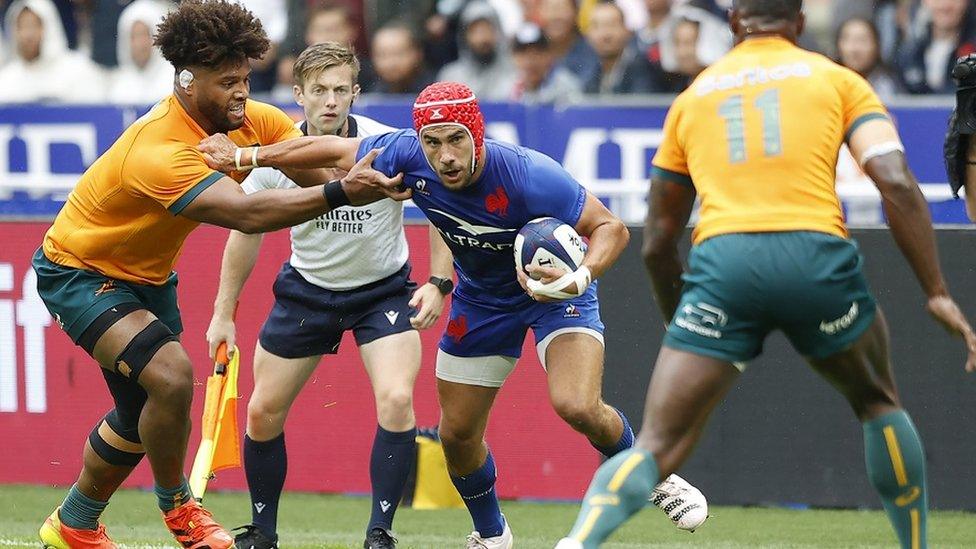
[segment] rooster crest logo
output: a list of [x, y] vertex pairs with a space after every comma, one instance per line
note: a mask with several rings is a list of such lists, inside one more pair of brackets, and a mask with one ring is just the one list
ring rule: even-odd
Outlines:
[[485, 200], [485, 206], [487, 211], [495, 214], [501, 217], [507, 216], [507, 210], [509, 203], [507, 195], [502, 187], [498, 187], [494, 193], [488, 195]]
[[466, 316], [462, 315], [449, 321], [446, 331], [446, 334], [450, 337], [458, 344], [467, 332], [467, 323]]

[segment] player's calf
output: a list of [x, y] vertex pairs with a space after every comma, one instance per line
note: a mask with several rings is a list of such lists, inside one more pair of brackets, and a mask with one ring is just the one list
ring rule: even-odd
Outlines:
[[881, 497], [885, 510], [903, 549], [924, 549], [927, 545], [927, 492], [924, 450], [919, 436], [908, 414], [903, 409], [866, 421], [863, 425], [865, 444], [865, 459], [869, 479]]
[[658, 482], [658, 473], [653, 454], [643, 449], [633, 448], [619, 454], [602, 465], [596, 473], [584, 498], [582, 508], [573, 529], [567, 539], [561, 541], [559, 547], [592, 549], [598, 547], [620, 525], [646, 505], [648, 495]]

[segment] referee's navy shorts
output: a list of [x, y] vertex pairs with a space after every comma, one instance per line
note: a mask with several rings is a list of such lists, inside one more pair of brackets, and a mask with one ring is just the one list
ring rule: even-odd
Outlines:
[[344, 331], [352, 329], [358, 347], [383, 337], [411, 330], [410, 317], [416, 313], [408, 304], [417, 285], [409, 279], [411, 268], [408, 262], [397, 272], [381, 280], [347, 291], [331, 291], [308, 282], [286, 261], [274, 282], [275, 303], [259, 334], [259, 341], [264, 349], [281, 358], [299, 358], [337, 353]]

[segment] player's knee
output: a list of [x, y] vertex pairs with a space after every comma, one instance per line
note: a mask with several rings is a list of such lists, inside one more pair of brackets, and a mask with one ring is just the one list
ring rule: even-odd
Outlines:
[[442, 424], [439, 429], [439, 435], [442, 445], [447, 452], [464, 450], [467, 447], [480, 445], [482, 441], [482, 437], [478, 431], [474, 429], [458, 428]]
[[552, 396], [552, 405], [557, 414], [561, 418], [568, 424], [575, 429], [579, 430], [598, 423], [599, 413], [599, 408], [598, 403], [582, 400], [577, 397], [569, 396], [566, 397]]
[[255, 392], [247, 404], [247, 424], [248, 432], [253, 438], [264, 440], [276, 437], [282, 430], [290, 407], [285, 403], [280, 402], [267, 398], [262, 394]]
[[155, 356], [144, 372], [140, 383], [145, 389], [151, 399], [165, 402], [167, 406], [189, 409], [192, 398], [193, 388], [193, 375], [192, 364], [181, 347], [176, 347], [173, 352], [159, 353]]
[[398, 419], [413, 415], [413, 396], [412, 392], [406, 388], [397, 388], [390, 390], [382, 391], [376, 394], [376, 400], [377, 416], [382, 419], [384, 418], [392, 420]]
[[145, 454], [138, 432], [138, 422], [139, 414], [132, 411], [122, 411], [114, 408], [92, 431], [89, 436], [89, 443], [92, 449], [102, 460], [114, 466], [135, 467]]

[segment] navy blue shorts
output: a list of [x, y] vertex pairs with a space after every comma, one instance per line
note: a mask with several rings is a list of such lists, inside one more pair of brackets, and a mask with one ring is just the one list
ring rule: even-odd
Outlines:
[[502, 356], [520, 358], [526, 331], [532, 329], [538, 345], [546, 346], [551, 336], [566, 332], [589, 332], [602, 341], [604, 326], [600, 317], [597, 289], [598, 283], [594, 281], [583, 295], [566, 301], [542, 303], [533, 301], [526, 297], [522, 305], [505, 308], [496, 307], [472, 300], [457, 292], [453, 296], [448, 326], [440, 341], [440, 349], [451, 355], [461, 357]]
[[259, 334], [259, 341], [264, 349], [281, 358], [299, 358], [337, 353], [344, 332], [351, 329], [359, 346], [383, 337], [411, 330], [410, 317], [416, 313], [408, 304], [417, 285], [409, 279], [411, 268], [408, 262], [396, 274], [349, 291], [331, 291], [308, 282], [286, 261], [274, 282], [275, 303]]

